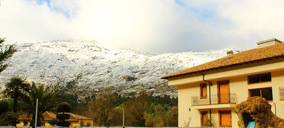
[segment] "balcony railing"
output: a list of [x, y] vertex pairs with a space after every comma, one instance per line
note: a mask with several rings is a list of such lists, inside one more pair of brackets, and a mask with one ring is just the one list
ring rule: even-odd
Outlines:
[[211, 96], [211, 104], [210, 101], [210, 96], [206, 96], [208, 97], [205, 99], [201, 99], [200, 96], [192, 96], [191, 101], [192, 106], [206, 105], [215, 104], [236, 104], [236, 99], [237, 101], [236, 94], [228, 94], [222, 95], [214, 94], [212, 95]]

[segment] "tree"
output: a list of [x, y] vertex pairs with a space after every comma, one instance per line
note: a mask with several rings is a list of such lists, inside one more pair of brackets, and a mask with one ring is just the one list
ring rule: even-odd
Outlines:
[[70, 118], [69, 112], [70, 113], [72, 109], [71, 105], [66, 102], [64, 102], [60, 104], [57, 106], [57, 116], [56, 116], [59, 121], [57, 123], [58, 126], [68, 127], [70, 126], [70, 122], [68, 122], [64, 121]]
[[166, 116], [167, 118], [167, 126], [172, 127], [177, 127], [178, 125], [178, 110], [177, 106], [172, 107], [169, 111], [168, 111]]
[[1, 46], [0, 55], [0, 73], [7, 68], [7, 66], [9, 65], [5, 64], [5, 61], [13, 55], [16, 51], [15, 47], [14, 46], [14, 45], [3, 46], [4, 41], [5, 43], [5, 38], [0, 38], [0, 48]]
[[8, 83], [4, 86], [7, 88], [2, 92], [7, 96], [13, 98], [14, 103], [13, 106], [13, 112], [18, 112], [19, 108], [18, 102], [19, 98], [24, 97], [25, 93], [29, 91], [29, 88], [30, 84], [25, 82], [25, 79], [20, 78], [18, 77], [14, 77], [16, 78], [11, 78], [9, 83]]
[[126, 125], [129, 126], [134, 126], [145, 127], [146, 125], [145, 115], [147, 114], [150, 109], [151, 99], [151, 95], [147, 94], [147, 92], [146, 91], [142, 91], [138, 96], [132, 96], [132, 98], [127, 101], [125, 105], [126, 121]]
[[152, 96], [151, 101], [155, 103], [156, 104], [169, 105], [171, 107], [179, 105], [178, 104], [178, 99], [174, 97], [171, 97], [167, 95], [163, 95], [165, 96]]
[[106, 89], [101, 91], [96, 95], [96, 99], [92, 100], [88, 103], [88, 109], [87, 114], [88, 112], [89, 117], [92, 117], [97, 125], [102, 126], [110, 126], [109, 117], [110, 117], [110, 113], [113, 109], [114, 108], [119, 105], [118, 98], [119, 97], [118, 94], [114, 93], [109, 89]]
[[[37, 117], [39, 117], [37, 121], [38, 126], [41, 126], [41, 120], [43, 119], [42, 114], [46, 111], [47, 111], [56, 106], [56, 101], [57, 97], [55, 93], [51, 90], [46, 89], [43, 84], [36, 85], [36, 83], [34, 82], [32, 82], [32, 86], [30, 86], [30, 88], [26, 96], [23, 98], [26, 104], [28, 104], [28, 108], [30, 108], [26, 111], [28, 111], [29, 115], [32, 114], [32, 120], [31, 124], [33, 124], [35, 121], [35, 113], [36, 101], [38, 98], [38, 112]], [[35, 126], [33, 125], [32, 125], [33, 127]]]
[[108, 121], [111, 127], [112, 126], [122, 126], [123, 124], [123, 107], [115, 107], [117, 108], [113, 108], [109, 114]]

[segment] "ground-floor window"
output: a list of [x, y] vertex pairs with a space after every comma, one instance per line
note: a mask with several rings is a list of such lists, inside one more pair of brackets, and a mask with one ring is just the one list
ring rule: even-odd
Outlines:
[[208, 122], [208, 112], [207, 111], [203, 111], [202, 113], [201, 111], [201, 125], [203, 126], [207, 126]]
[[230, 110], [226, 111], [228, 110], [224, 111], [219, 111], [219, 117], [220, 115], [219, 120], [220, 127], [221, 126], [227, 126], [231, 127], [232, 125], [231, 115], [231, 111]]
[[268, 100], [273, 100], [272, 89], [273, 88], [262, 88], [260, 89], [255, 89], [249, 90], [250, 96], [251, 97], [256, 96], [260, 96]]
[[282, 87], [279, 88], [280, 100], [284, 100], [284, 88]]

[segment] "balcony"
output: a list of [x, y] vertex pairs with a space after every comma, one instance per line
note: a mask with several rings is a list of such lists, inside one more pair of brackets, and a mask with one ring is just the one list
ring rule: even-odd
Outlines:
[[236, 104], [237, 100], [236, 94], [226, 94], [222, 95], [215, 94], [211, 95], [211, 104], [210, 102], [210, 98], [208, 95], [206, 99], [200, 99], [200, 96], [193, 96], [191, 99], [191, 105], [194, 106], [210, 105], [226, 104]]

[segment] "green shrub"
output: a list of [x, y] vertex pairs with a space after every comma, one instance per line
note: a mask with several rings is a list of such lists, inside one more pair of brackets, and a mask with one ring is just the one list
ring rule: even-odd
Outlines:
[[57, 106], [57, 111], [60, 112], [71, 112], [72, 106], [66, 102], [64, 102], [60, 104]]
[[59, 126], [68, 127], [70, 126], [70, 122], [65, 122], [60, 121], [56, 124]]
[[70, 113], [72, 108], [71, 105], [66, 102], [64, 102], [60, 104], [57, 106], [57, 112], [58, 112], [56, 116], [56, 117], [59, 121], [57, 123], [58, 126], [68, 127], [70, 126], [70, 122], [68, 122], [64, 121], [70, 118], [69, 112]]
[[70, 115], [66, 114], [57, 114], [57, 116], [56, 116], [58, 120], [65, 120], [70, 118]]
[[10, 126], [16, 124], [17, 118], [18, 120], [18, 115], [16, 113], [12, 112], [5, 112], [7, 113], [3, 113], [0, 117], [0, 126]]
[[0, 101], [0, 115], [2, 115], [4, 113], [9, 111], [10, 110], [9, 106], [10, 106], [8, 101]]

